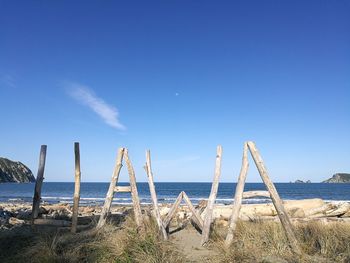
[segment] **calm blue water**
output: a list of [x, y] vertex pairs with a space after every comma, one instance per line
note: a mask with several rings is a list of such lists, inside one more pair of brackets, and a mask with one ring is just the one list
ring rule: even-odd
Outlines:
[[[330, 201], [350, 201], [350, 184], [328, 184], [316, 183], [306, 184], [284, 183], [276, 183], [275, 185], [281, 197], [286, 200], [291, 199], [320, 198]], [[173, 202], [181, 191], [185, 191], [194, 204], [200, 200], [208, 198], [211, 187], [211, 183], [155, 183], [159, 203], [164, 203]], [[44, 182], [42, 189], [42, 198], [44, 202], [55, 203], [60, 202], [71, 203], [74, 189], [74, 183], [64, 183]], [[19, 201], [31, 202], [33, 196], [34, 186], [33, 182], [28, 184], [0, 184], [0, 202]], [[99, 204], [103, 203], [109, 184], [110, 183], [81, 183], [81, 204]], [[220, 183], [217, 199], [218, 203], [230, 204], [233, 200], [234, 190], [237, 184], [233, 183]], [[147, 204], [151, 202], [147, 183], [138, 183], [138, 191], [142, 203]], [[119, 193], [115, 195], [114, 203], [131, 203], [131, 197], [129, 193]], [[260, 183], [246, 183], [245, 191], [258, 190], [265, 190], [264, 184]], [[263, 199], [255, 198], [245, 202], [254, 203], [267, 202], [269, 199]], [[128, 185], [125, 183], [120, 183], [120, 185]]]

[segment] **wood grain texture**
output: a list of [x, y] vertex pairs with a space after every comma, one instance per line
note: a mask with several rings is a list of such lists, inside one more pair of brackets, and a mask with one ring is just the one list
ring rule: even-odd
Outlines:
[[114, 192], [116, 193], [120, 192], [119, 193], [121, 192], [126, 193], [128, 193], [132, 191], [131, 189], [131, 186], [117, 186], [114, 188]]
[[41, 199], [41, 191], [42, 185], [44, 178], [45, 164], [46, 160], [47, 146], [45, 145], [41, 145], [39, 161], [39, 165], [37, 175], [34, 192], [32, 210], [32, 225], [34, 222], [34, 218], [35, 220], [38, 216]]
[[247, 192], [243, 192], [243, 199], [246, 199], [256, 197], [265, 197], [270, 198], [270, 195], [268, 191], [245, 191]]
[[119, 148], [113, 173], [109, 188], [107, 193], [104, 205], [102, 209], [100, 217], [96, 228], [100, 228], [105, 224], [108, 213], [109, 213], [113, 198], [114, 194], [114, 190], [117, 182], [118, 182], [120, 171], [122, 166], [122, 162], [125, 148]]
[[144, 168], [145, 168], [147, 174], [149, 187], [151, 195], [153, 205], [154, 215], [159, 229], [164, 239], [165, 240], [169, 239], [165, 228], [161, 219], [156, 192], [154, 184], [151, 162], [150, 152], [148, 149], [146, 152], [146, 164]]
[[278, 215], [287, 237], [289, 241], [290, 246], [294, 253], [301, 254], [301, 251], [299, 247], [298, 242], [294, 233], [293, 228], [288, 215], [286, 212], [282, 202], [276, 189], [269, 176], [266, 168], [259, 152], [258, 151], [254, 142], [248, 142], [248, 147], [262, 179], [266, 187], [270, 194], [273, 203], [276, 209]]
[[210, 195], [208, 200], [208, 204], [206, 210], [206, 215], [204, 221], [202, 232], [202, 236], [201, 243], [203, 245], [205, 245], [209, 239], [211, 225], [212, 223], [212, 218], [213, 210], [217, 194], [219, 184], [219, 180], [221, 173], [222, 148], [219, 144], [217, 147], [216, 161], [214, 177], [213, 181]]
[[138, 191], [136, 182], [136, 178], [132, 163], [131, 163], [128, 152], [128, 149], [125, 149], [124, 154], [124, 159], [126, 163], [128, 171], [130, 183], [130, 189], [132, 198], [134, 214], [136, 223], [138, 228], [141, 229], [143, 228], [143, 220]]
[[203, 226], [204, 224], [203, 220], [198, 212], [193, 205], [189, 198], [185, 192], [183, 192], [183, 199], [187, 205], [189, 209], [192, 213], [192, 217], [194, 221], [201, 230], [203, 230]]
[[174, 216], [180, 204], [183, 199], [183, 192], [181, 192], [178, 196], [176, 200], [169, 211], [166, 217], [163, 221], [163, 224], [166, 229], [169, 225], [171, 220]]
[[241, 210], [242, 199], [244, 195], [243, 190], [244, 192], [244, 187], [249, 165], [248, 160], [248, 146], [245, 142], [243, 151], [242, 164], [239, 176], [238, 181], [235, 192], [233, 209], [232, 210], [232, 214], [230, 218], [230, 221], [227, 235], [225, 241], [225, 245], [228, 246], [232, 244], [234, 233], [239, 216], [240, 208]]
[[75, 233], [77, 229], [78, 213], [80, 197], [80, 186], [81, 178], [80, 159], [80, 152], [79, 143], [75, 141], [74, 145], [75, 161], [75, 187], [74, 191], [73, 208], [72, 220], [71, 233]]

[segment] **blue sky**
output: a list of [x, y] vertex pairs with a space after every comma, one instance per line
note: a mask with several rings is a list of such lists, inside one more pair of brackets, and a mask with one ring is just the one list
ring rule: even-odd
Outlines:
[[[139, 181], [147, 181], [143, 168], [146, 149], [151, 149], [155, 181], [212, 181], [214, 169], [216, 145], [223, 145], [222, 182], [236, 182], [240, 167], [243, 141], [255, 140], [273, 180], [277, 182], [287, 182], [299, 179], [323, 180], [338, 172], [350, 172], [350, 3], [346, 1], [8, 1], [0, 0], [0, 70], [1, 126], [0, 156], [22, 161], [36, 173], [40, 144], [48, 144], [46, 181], [73, 181], [74, 164], [73, 143], [78, 140], [81, 145], [82, 181], [110, 181], [118, 146], [128, 147]], [[259, 182], [260, 178], [251, 160], [248, 182]], [[124, 170], [121, 178], [124, 182], [127, 178]]]

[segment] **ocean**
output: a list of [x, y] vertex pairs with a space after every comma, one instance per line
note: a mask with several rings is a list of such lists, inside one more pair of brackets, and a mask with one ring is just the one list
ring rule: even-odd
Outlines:
[[[275, 183], [276, 188], [282, 199], [287, 200], [292, 200], [312, 198], [321, 198], [326, 201], [334, 201], [338, 202], [345, 201], [350, 201], [350, 184], [337, 184], [315, 183], [306, 184], [286, 183]], [[195, 204], [204, 199], [208, 198], [211, 188], [211, 183], [177, 183], [162, 182], [160, 183], [155, 183], [156, 190], [159, 203], [170, 203], [174, 202], [177, 196], [181, 191], [185, 191], [193, 203]], [[49, 203], [73, 203], [74, 182], [44, 182], [42, 188], [42, 200]], [[14, 183], [7, 183], [5, 184], [0, 184], [0, 202], [32, 202], [35, 183], [18, 184]], [[81, 183], [81, 194], [80, 205], [101, 205], [104, 201], [109, 185], [109, 183], [86, 183]], [[236, 183], [220, 183], [216, 202], [223, 204], [232, 204]], [[140, 200], [142, 204], [150, 204], [151, 202], [148, 183], [137, 183]], [[116, 193], [113, 204], [131, 204], [131, 199], [130, 193]], [[245, 191], [260, 190], [265, 190], [264, 183], [246, 183], [245, 187]], [[264, 198], [245, 199], [243, 203], [261, 203], [270, 202], [270, 199]], [[121, 183], [118, 185], [128, 185], [128, 183]]]

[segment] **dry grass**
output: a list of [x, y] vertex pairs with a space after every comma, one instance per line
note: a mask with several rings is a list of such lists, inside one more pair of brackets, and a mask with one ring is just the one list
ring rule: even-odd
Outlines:
[[215, 261], [224, 262], [284, 262], [330, 262], [342, 262], [346, 263], [350, 262], [350, 224], [344, 223], [331, 223], [325, 224], [313, 222], [296, 226], [296, 232], [302, 251], [306, 254], [300, 257], [293, 254], [288, 245], [288, 242], [284, 234], [281, 224], [274, 222], [240, 222], [237, 227], [236, 235], [233, 244], [229, 249], [225, 249], [223, 245], [223, 235], [216, 238], [215, 246], [220, 250], [220, 258]]
[[[54, 231], [34, 233], [30, 228], [20, 229], [6, 233], [0, 233], [0, 263], [15, 262], [65, 262], [69, 263], [84, 262], [108, 262], [123, 263], [140, 262], [145, 263], [178, 262], [187, 262], [184, 256], [177, 250], [172, 243], [163, 241], [158, 235], [157, 227], [154, 222], [147, 223], [147, 230], [142, 234], [137, 233], [135, 224], [130, 217], [120, 225], [107, 225], [99, 231], [87, 230], [73, 235], [67, 231], [63, 232]], [[326, 262], [350, 262], [350, 224], [342, 223], [331, 223], [327, 224], [315, 223], [303, 224], [296, 227], [297, 236], [303, 252], [309, 256], [298, 257], [292, 254], [280, 223], [269, 222], [239, 222], [233, 244], [228, 250], [223, 247], [223, 239], [226, 233], [226, 229], [218, 229], [213, 235], [212, 245], [215, 251], [215, 257], [207, 259], [211, 262], [313, 262], [321, 263]], [[197, 262], [205, 262], [199, 258]]]
[[[167, 243], [163, 241], [159, 238], [153, 222], [148, 224], [146, 230], [141, 234], [137, 233], [135, 223], [129, 218], [119, 227], [111, 224], [107, 225], [99, 231], [91, 230], [75, 234], [67, 232], [58, 232], [35, 235], [31, 234], [31, 242], [21, 247], [19, 252], [12, 250], [6, 257], [0, 258], [0, 262], [41, 262], [46, 263], [65, 262], [69, 263], [84, 262], [99, 262], [103, 263], [112, 262], [119, 263], [140, 262], [145, 263], [178, 262], [184, 262], [182, 256]], [[14, 243], [20, 242], [22, 235], [11, 236], [15, 239]]]

